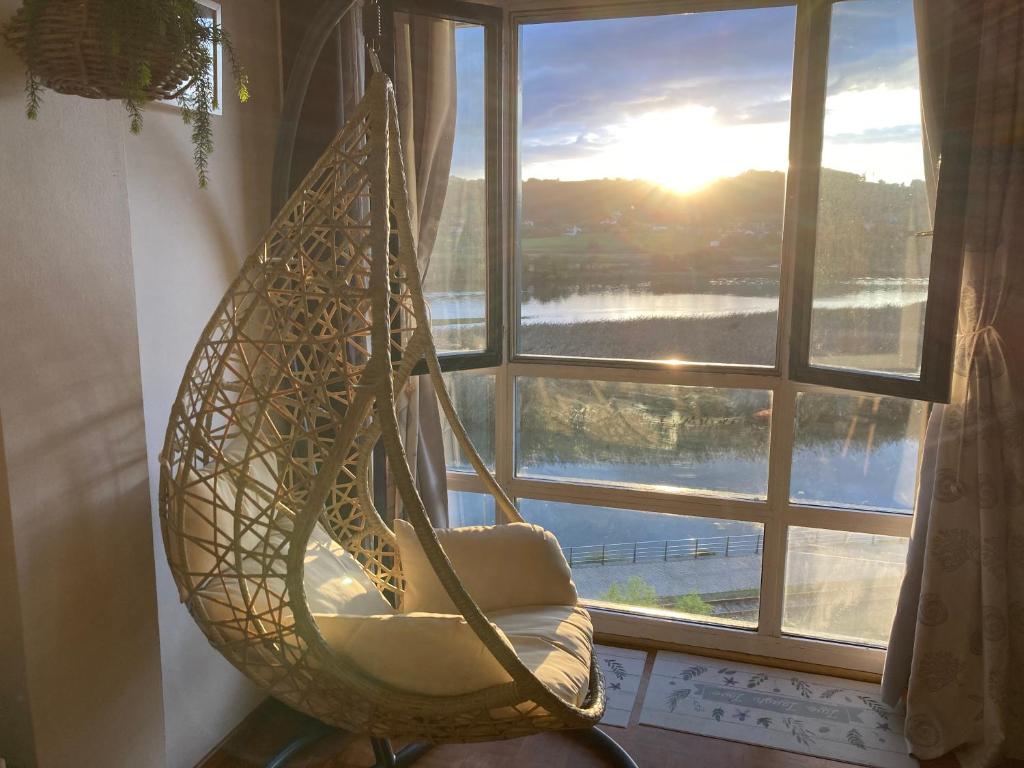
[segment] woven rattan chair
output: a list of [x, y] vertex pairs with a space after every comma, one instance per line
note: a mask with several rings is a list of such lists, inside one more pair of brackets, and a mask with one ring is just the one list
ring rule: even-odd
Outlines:
[[[211, 643], [235, 666], [278, 699], [330, 727], [371, 736], [379, 765], [407, 764], [422, 751], [419, 745], [394, 754], [387, 739], [395, 736], [430, 743], [499, 740], [547, 731], [580, 730], [605, 746], [618, 764], [634, 765], [615, 743], [594, 727], [606, 705], [590, 642], [588, 678], [578, 701], [569, 700], [533, 672], [460, 581], [417, 493], [399, 435], [394, 400], [418, 362], [425, 362], [453, 432], [508, 521], [521, 521], [519, 514], [474, 450], [447, 394], [431, 336], [411, 234], [393, 88], [384, 75], [375, 74], [361, 105], [284, 207], [261, 246], [248, 258], [206, 327], [193, 354], [172, 411], [161, 463], [160, 514], [167, 555], [181, 598]], [[391, 475], [422, 552], [457, 612], [504, 672], [504, 683], [453, 695], [425, 695], [370, 671], [326, 640], [310, 586], [310, 569], [357, 566], [356, 580], [373, 585], [375, 604], [400, 607], [406, 584], [393, 531], [374, 504], [371, 467], [377, 441], [384, 445]]]

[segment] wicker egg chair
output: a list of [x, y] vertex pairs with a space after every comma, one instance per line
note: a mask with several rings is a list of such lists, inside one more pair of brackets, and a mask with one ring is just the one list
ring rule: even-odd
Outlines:
[[[398, 430], [394, 401], [417, 363], [424, 360], [454, 434], [508, 521], [523, 521], [472, 446], [447, 394], [432, 340], [411, 236], [394, 93], [389, 79], [375, 73], [361, 105], [280, 212], [261, 246], [247, 259], [205, 329], [190, 360], [172, 411], [161, 461], [160, 516], [166, 552], [180, 596], [212, 645], [242, 672], [281, 701], [328, 726], [372, 737], [378, 766], [408, 764], [424, 750], [418, 743], [396, 754], [387, 739], [397, 737], [431, 743], [487, 741], [573, 729], [602, 745], [618, 765], [635, 765], [616, 743], [594, 727], [605, 709], [603, 686], [589, 635], [582, 687], [575, 700], [537, 674], [466, 587], [441, 542], [414, 484]], [[326, 639], [324, 614], [355, 612], [385, 634], [398, 624], [408, 575], [394, 532], [373, 502], [372, 455], [380, 440], [417, 547], [454, 607], [447, 619], [466, 627], [500, 671], [501, 680], [480, 690], [424, 694], [389, 673], [405, 653], [417, 651], [418, 629], [398, 651], [381, 649], [370, 665]], [[569, 570], [552, 535], [531, 526], [542, 559], [572, 587]], [[325, 595], [310, 584], [311, 571], [326, 568], [335, 592]], [[473, 529], [486, 539], [515, 525]], [[270, 763], [277, 765], [306, 742], [300, 740]], [[461, 663], [441, 652], [438, 663]], [[351, 585], [364, 585], [354, 600]]]

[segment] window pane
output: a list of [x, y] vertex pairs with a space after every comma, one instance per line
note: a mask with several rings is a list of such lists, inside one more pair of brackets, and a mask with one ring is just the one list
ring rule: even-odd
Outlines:
[[517, 474], [522, 477], [574, 480], [588, 483], [695, 490], [699, 492], [764, 498], [767, 486], [771, 393], [766, 391], [522, 377], [518, 379]]
[[[471, 371], [444, 373], [444, 380], [456, 410], [475, 448], [488, 468], [493, 470], [495, 461], [495, 412], [494, 405], [496, 375]], [[441, 418], [446, 464], [449, 471], [473, 472], [472, 467], [455, 438], [442, 412]]]
[[783, 625], [784, 632], [824, 638], [883, 646], [887, 644], [904, 570], [908, 544], [906, 538], [795, 527], [789, 530]]
[[931, 230], [924, 176], [917, 49], [912, 0], [859, 0], [834, 4], [833, 11], [815, 259], [809, 362], [815, 365], [918, 376], [921, 364], [924, 312], [930, 266], [931, 238], [918, 235]]
[[481, 525], [495, 525], [495, 500], [488, 494], [469, 492], [460, 492], [448, 491], [448, 506], [449, 522], [448, 527], [452, 528]]
[[[456, 86], [456, 122], [450, 174], [424, 285], [436, 344], [440, 353], [483, 350], [486, 346], [486, 202], [484, 172], [485, 165], [484, 30], [482, 26], [459, 23], [455, 30]], [[419, 247], [424, 248], [422, 232]]]
[[596, 603], [651, 612], [666, 612], [698, 620], [752, 627], [757, 625], [761, 572], [763, 526], [751, 523], [644, 512], [526, 499], [520, 500], [520, 510], [525, 519], [555, 533], [572, 568], [573, 578], [581, 597]]
[[771, 365], [775, 364], [781, 234], [788, 146], [795, 7], [782, 7], [632, 18], [532, 24], [521, 27], [521, 203], [519, 233], [518, 349], [522, 354]]
[[828, 505], [905, 512], [913, 512], [920, 444], [924, 432], [927, 409], [924, 403], [896, 398], [865, 395], [840, 395], [828, 393], [799, 393], [797, 398], [795, 439], [791, 485], [791, 500], [796, 503]]

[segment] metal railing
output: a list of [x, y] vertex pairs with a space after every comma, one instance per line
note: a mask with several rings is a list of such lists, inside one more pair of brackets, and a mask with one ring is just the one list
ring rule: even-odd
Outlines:
[[[683, 539], [629, 542], [561, 547], [569, 565], [598, 565], [708, 558], [713, 557], [735, 557], [760, 555], [763, 548], [763, 533], [753, 534], [687, 538]], [[790, 531], [789, 546], [842, 546], [852, 544], [868, 544], [874, 546], [891, 538], [883, 536], [843, 531], [811, 530], [802, 532]]]
[[563, 547], [563, 552], [570, 566], [579, 565], [665, 561], [719, 556], [730, 557], [759, 555], [763, 547], [763, 533], [756, 534], [691, 538], [670, 540], [645, 541]]

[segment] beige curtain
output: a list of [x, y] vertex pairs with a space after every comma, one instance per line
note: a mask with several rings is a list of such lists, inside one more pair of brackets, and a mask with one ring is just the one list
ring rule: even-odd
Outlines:
[[[1024, 5], [1017, 0], [972, 0], [970, 10], [979, 19], [981, 49], [971, 167], [958, 341], [951, 403], [934, 409], [929, 428], [911, 548], [883, 681], [883, 693], [891, 701], [904, 697], [907, 709], [906, 736], [912, 752], [927, 760], [953, 752], [965, 768], [999, 765], [1004, 758], [1024, 759], [1024, 392], [1024, 155]], [[936, 151], [951, 32], [957, 27], [953, 13], [969, 6], [945, 0], [917, 0], [927, 144]]]
[[[414, 14], [395, 14], [395, 84], [413, 230], [417, 236], [417, 253], [421, 278], [426, 276], [448, 185], [454, 141], [456, 109], [455, 31], [453, 22]], [[404, 442], [420, 493], [435, 525], [445, 527], [448, 523], [446, 473], [439, 411], [434, 388], [427, 376], [412, 377], [397, 399], [399, 422], [404, 434]], [[401, 515], [400, 501], [389, 486], [389, 492], [396, 515]]]

